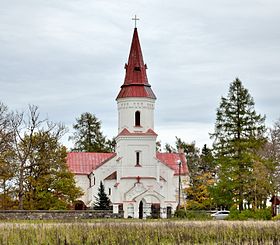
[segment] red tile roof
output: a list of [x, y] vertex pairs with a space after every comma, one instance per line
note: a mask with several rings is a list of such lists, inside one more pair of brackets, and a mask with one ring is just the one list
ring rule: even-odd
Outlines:
[[67, 155], [67, 163], [69, 167], [70, 171], [76, 174], [89, 174], [100, 166], [102, 165], [109, 160], [116, 156], [116, 153], [102, 153], [82, 152], [69, 152]]
[[186, 159], [184, 153], [163, 153], [157, 152], [156, 155], [157, 159], [175, 171], [175, 175], [179, 175], [179, 168], [178, 161], [181, 161], [182, 165], [181, 166], [181, 175], [187, 175], [188, 173], [188, 169]]
[[121, 89], [116, 99], [122, 98], [131, 97], [144, 97], [156, 99], [156, 97], [153, 92], [147, 78], [146, 71], [147, 67], [144, 63], [140, 44], [137, 29], [135, 27], [134, 31], [128, 62], [125, 66], [126, 72], [124, 83], [121, 87]]
[[[75, 174], [82, 174], [86, 175], [91, 173], [91, 172], [99, 167], [111, 159], [116, 156], [116, 153], [97, 153], [77, 152], [69, 152], [67, 156], [67, 163], [71, 172]], [[185, 175], [188, 174], [188, 169], [185, 157], [183, 153], [161, 153], [157, 152], [156, 155], [157, 159], [161, 161], [161, 162], [175, 171], [175, 175], [179, 174], [178, 160], [180, 160], [182, 164], [181, 167], [181, 175]]]

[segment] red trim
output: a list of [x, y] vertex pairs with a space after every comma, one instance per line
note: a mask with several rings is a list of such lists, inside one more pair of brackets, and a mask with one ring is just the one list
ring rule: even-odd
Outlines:
[[[121, 179], [136, 179], [139, 177], [137, 176], [127, 176], [125, 177], [121, 177]], [[140, 176], [141, 179], [157, 179], [154, 177], [149, 177], [151, 176], [144, 177]]]
[[124, 128], [118, 135], [117, 137], [122, 136], [157, 136], [157, 135], [152, 129], [148, 129], [145, 133], [141, 132], [132, 132], [134, 133], [130, 132], [127, 128]]

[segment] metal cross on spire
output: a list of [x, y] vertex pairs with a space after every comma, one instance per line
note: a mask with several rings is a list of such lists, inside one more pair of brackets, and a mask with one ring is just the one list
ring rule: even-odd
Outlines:
[[139, 18], [137, 18], [136, 14], [135, 17], [131, 19], [135, 21], [135, 27], [136, 29], [137, 20], [139, 20]]

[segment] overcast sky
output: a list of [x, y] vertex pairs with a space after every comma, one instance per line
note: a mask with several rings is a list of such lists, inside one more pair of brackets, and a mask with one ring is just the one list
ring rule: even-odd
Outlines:
[[[280, 116], [280, 26], [280, 0], [274, 0], [179, 0], [175, 1], [145, 0], [137, 1], [125, 0], [119, 1], [105, 0], [0, 0], [0, 100], [12, 110], [26, 109], [29, 104], [38, 105], [41, 115], [55, 122], [63, 122], [70, 128], [80, 114], [84, 112], [94, 113], [102, 122], [103, 133], [110, 138], [117, 134], [117, 109], [115, 100], [125, 75], [124, 65], [127, 61], [135, 22], [130, 19], [136, 14], [140, 19], [137, 25], [145, 63], [148, 67], [147, 73], [149, 81], [157, 98], [155, 114], [155, 130], [163, 144], [167, 142], [173, 144], [177, 136], [188, 142], [196, 141], [198, 147], [202, 147], [204, 143], [211, 144], [208, 132], [213, 132], [217, 108], [220, 102], [221, 96], [226, 96], [231, 82], [238, 76], [255, 100], [255, 108], [257, 112], [266, 115], [266, 125], [271, 126]], [[72, 145], [64, 140], [67, 147]]]

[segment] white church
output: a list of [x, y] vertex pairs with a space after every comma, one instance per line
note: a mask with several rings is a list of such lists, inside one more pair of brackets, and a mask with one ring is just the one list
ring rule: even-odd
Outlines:
[[[116, 98], [118, 111], [118, 134], [116, 138], [116, 153], [103, 153], [69, 152], [67, 157], [67, 161], [69, 168], [75, 175], [75, 179], [78, 186], [81, 187], [85, 194], [79, 199], [86, 207], [91, 208], [96, 200], [99, 186], [102, 180], [107, 194], [111, 201], [113, 208], [113, 212], [117, 213], [122, 209], [124, 213], [124, 218], [143, 218], [154, 216], [163, 218], [170, 217], [174, 212], [179, 204], [183, 203], [183, 197], [180, 193], [180, 189], [185, 187], [189, 180], [187, 164], [184, 153], [166, 153], [156, 152], [156, 145], [157, 135], [154, 130], [154, 113], [156, 97], [152, 90], [147, 78], [146, 71], [147, 67], [144, 63], [140, 44], [138, 36], [137, 27], [134, 30], [128, 62], [125, 66], [126, 72], [124, 82]], [[179, 189], [179, 183], [183, 184]]]

